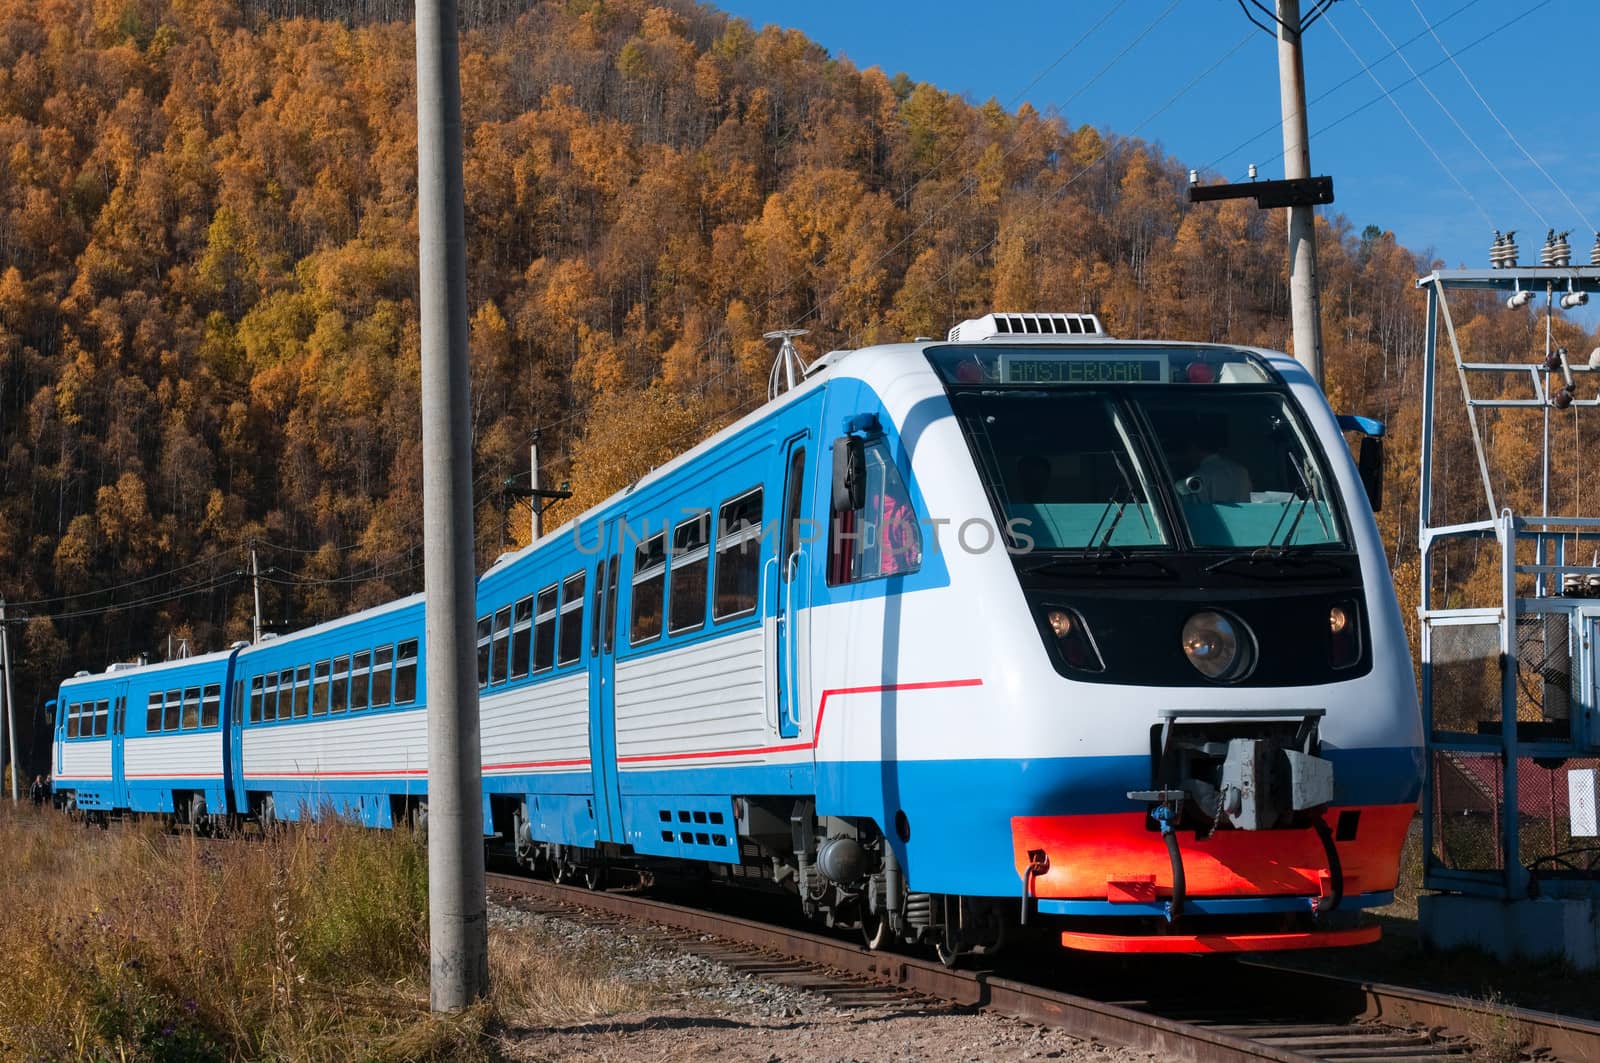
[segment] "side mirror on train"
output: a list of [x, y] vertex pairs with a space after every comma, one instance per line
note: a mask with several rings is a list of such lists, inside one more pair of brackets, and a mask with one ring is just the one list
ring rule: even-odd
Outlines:
[[832, 509], [836, 513], [861, 509], [865, 503], [866, 471], [863, 440], [857, 436], [846, 435], [836, 438], [833, 448]]
[[1361, 441], [1358, 457], [1358, 471], [1373, 511], [1378, 512], [1382, 508], [1384, 456], [1383, 438], [1379, 436], [1364, 436]]

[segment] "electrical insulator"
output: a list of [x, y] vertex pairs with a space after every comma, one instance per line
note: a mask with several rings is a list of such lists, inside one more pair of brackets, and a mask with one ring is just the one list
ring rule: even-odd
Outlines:
[[1558, 234], [1553, 228], [1547, 231], [1546, 241], [1541, 250], [1541, 267], [1567, 267], [1570, 263], [1570, 247], [1567, 240], [1568, 232], [1564, 231]]
[[1492, 268], [1514, 268], [1517, 264], [1518, 249], [1514, 239], [1516, 231], [1511, 231], [1502, 235], [1499, 230], [1495, 230], [1495, 237], [1490, 250], [1490, 263]]

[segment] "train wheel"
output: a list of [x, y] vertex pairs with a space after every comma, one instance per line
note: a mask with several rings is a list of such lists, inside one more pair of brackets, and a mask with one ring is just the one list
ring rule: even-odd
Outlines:
[[562, 858], [554, 857], [549, 860], [549, 876], [552, 882], [558, 885], [566, 884], [572, 878], [572, 868]]
[[210, 836], [213, 832], [203, 796], [196, 794], [190, 800], [188, 813], [189, 825], [193, 833], [198, 837]]
[[607, 869], [605, 865], [597, 862], [583, 867], [583, 882], [586, 888], [592, 891], [601, 891], [606, 888], [607, 880]]
[[886, 912], [882, 909], [870, 911], [863, 901], [861, 908], [861, 929], [865, 946], [872, 951], [886, 950], [892, 945], [893, 938]]
[[960, 965], [967, 954], [952, 947], [943, 941], [939, 941], [934, 946], [935, 957], [944, 967], [954, 969]]

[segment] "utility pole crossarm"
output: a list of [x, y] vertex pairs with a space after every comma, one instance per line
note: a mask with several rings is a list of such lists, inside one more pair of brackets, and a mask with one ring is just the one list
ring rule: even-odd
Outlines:
[[1333, 180], [1330, 175], [1305, 178], [1204, 185], [1195, 183], [1188, 186], [1187, 195], [1188, 202], [1195, 203], [1241, 198], [1255, 198], [1258, 208], [1267, 209], [1328, 205], [1334, 202]]

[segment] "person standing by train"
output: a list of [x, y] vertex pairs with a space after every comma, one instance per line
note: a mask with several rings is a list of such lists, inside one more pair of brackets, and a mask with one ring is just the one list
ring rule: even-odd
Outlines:
[[36, 775], [30, 787], [29, 793], [32, 804], [36, 807], [42, 807], [46, 796], [46, 788], [42, 776]]

